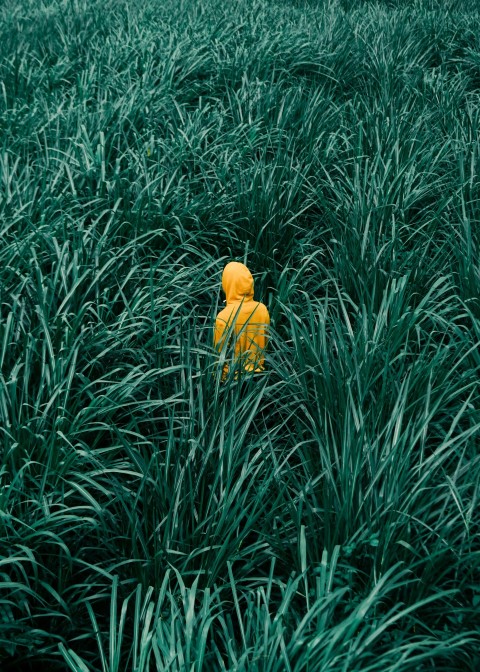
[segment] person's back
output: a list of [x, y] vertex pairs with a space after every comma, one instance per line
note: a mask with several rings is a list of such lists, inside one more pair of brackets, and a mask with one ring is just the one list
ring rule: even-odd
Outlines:
[[[221, 351], [233, 344], [233, 359], [235, 363], [235, 369], [243, 368], [247, 372], [261, 372], [264, 368], [264, 352], [267, 342], [270, 319], [268, 311], [265, 305], [254, 300], [254, 280], [249, 270], [244, 264], [237, 262], [230, 262], [224, 269], [222, 277], [222, 286], [226, 296], [226, 307], [217, 315], [214, 332], [214, 345], [217, 350]], [[228, 363], [226, 363], [223, 371], [224, 377], [228, 371]]]

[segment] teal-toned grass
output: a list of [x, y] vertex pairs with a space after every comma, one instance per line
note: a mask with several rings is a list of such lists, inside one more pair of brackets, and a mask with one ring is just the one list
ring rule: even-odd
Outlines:
[[[417, 671], [478, 670], [480, 637], [479, 446], [480, 425], [479, 112], [480, 12], [473, 1], [299, 2], [93, 2], [43, 3], [21, 0], [0, 10], [0, 667], [100, 672], [163, 670]], [[247, 263], [253, 272], [257, 298], [267, 303], [272, 321], [266, 373], [258, 379], [222, 380], [212, 342], [212, 321], [222, 306], [221, 270], [232, 258]]]

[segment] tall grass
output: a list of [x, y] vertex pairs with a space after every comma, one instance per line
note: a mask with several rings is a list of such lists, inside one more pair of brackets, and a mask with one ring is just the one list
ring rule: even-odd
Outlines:
[[[479, 447], [480, 423], [479, 109], [480, 15], [474, 3], [462, 2], [237, 2], [37, 2], [21, 0], [0, 9], [0, 663], [3, 670], [51, 669], [98, 672], [163, 670], [330, 671], [478, 670], [480, 637]], [[272, 319], [267, 371], [260, 380], [221, 380], [212, 346], [212, 325], [222, 302], [219, 279], [225, 262], [243, 260], [253, 271], [257, 298], [267, 303]]]

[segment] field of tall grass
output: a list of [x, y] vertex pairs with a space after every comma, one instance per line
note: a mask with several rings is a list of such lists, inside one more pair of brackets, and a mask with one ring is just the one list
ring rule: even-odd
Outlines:
[[[479, 671], [480, 661], [480, 9], [469, 1], [223, 0], [9, 0], [0, 8], [0, 670], [61, 670], [75, 672], [332, 672]], [[246, 262], [255, 277], [256, 298], [267, 304], [272, 321], [266, 373], [258, 380], [221, 380], [211, 338], [215, 315], [222, 306], [221, 271], [231, 259]]]

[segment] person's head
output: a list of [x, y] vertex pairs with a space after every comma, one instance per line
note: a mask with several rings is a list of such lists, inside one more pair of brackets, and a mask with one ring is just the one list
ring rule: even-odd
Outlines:
[[254, 282], [253, 277], [249, 269], [243, 263], [237, 262], [230, 262], [224, 268], [222, 276], [222, 287], [225, 294], [227, 302], [246, 300], [252, 299], [254, 295]]

